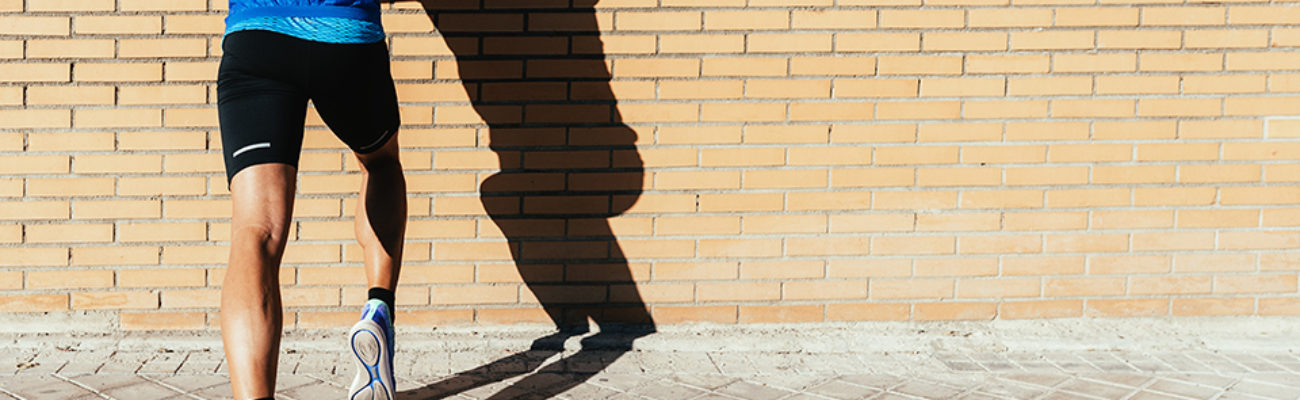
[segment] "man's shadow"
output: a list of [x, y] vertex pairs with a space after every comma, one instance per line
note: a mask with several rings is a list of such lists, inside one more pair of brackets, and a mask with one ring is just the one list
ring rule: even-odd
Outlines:
[[[488, 144], [498, 157], [501, 171], [485, 179], [480, 186], [481, 200], [489, 216], [506, 237], [520, 274], [559, 332], [534, 340], [531, 348], [421, 388], [398, 393], [400, 399], [439, 399], [526, 374], [524, 378], [490, 398], [548, 398], [576, 387], [632, 349], [632, 341], [655, 332], [654, 322], [636, 287], [630, 268], [608, 221], [631, 207], [641, 194], [645, 172], [635, 144], [637, 134], [621, 122], [607, 68], [594, 7], [598, 0], [573, 0], [569, 6], [558, 6], [555, 0], [420, 0], [426, 13], [455, 55], [460, 78], [477, 114], [489, 125]], [[542, 367], [545, 361], [563, 352], [566, 339], [587, 334], [590, 320], [598, 326], [600, 332], [582, 339], [580, 350]]]

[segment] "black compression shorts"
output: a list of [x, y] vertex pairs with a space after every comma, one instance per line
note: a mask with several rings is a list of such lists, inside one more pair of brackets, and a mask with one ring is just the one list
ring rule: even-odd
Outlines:
[[302, 145], [307, 102], [311, 100], [324, 122], [349, 148], [358, 153], [370, 153], [382, 147], [396, 132], [400, 123], [396, 94], [390, 70], [388, 52], [384, 42], [357, 44], [338, 44], [309, 41], [269, 31], [247, 30], [230, 33], [223, 40], [223, 55], [218, 72], [217, 95], [221, 136], [228, 182], [236, 173], [249, 166], [266, 163], [280, 163], [297, 166]]

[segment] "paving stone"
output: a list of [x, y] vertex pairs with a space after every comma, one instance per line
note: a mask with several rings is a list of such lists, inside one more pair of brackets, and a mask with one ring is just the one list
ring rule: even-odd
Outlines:
[[1103, 399], [1100, 397], [1090, 396], [1062, 391], [1056, 391], [1039, 398], [1042, 400], [1092, 400]]
[[689, 400], [734, 400], [737, 398], [713, 393], [707, 393], [703, 395]]
[[625, 393], [601, 386], [594, 385], [585, 382], [571, 388], [566, 392], [558, 394], [557, 398], [563, 399], [582, 400], [590, 399], [593, 400], [608, 399]]
[[780, 399], [795, 393], [795, 392], [784, 389], [773, 387], [762, 383], [745, 381], [738, 381], [717, 389], [716, 392], [725, 394], [739, 398], [757, 400], [771, 400]]
[[1134, 388], [1125, 387], [1091, 380], [1078, 379], [1059, 387], [1062, 389], [1077, 393], [1083, 393], [1100, 397], [1118, 399], [1133, 392]]
[[1128, 398], [1130, 400], [1186, 400], [1186, 397], [1179, 397], [1163, 394], [1147, 391], [1141, 391]]
[[830, 381], [836, 377], [829, 377], [817, 375], [769, 375], [771, 376], [753, 377], [747, 379], [754, 382], [760, 382], [775, 387], [789, 390], [795, 392], [803, 392], [807, 389], [820, 384]]
[[1103, 382], [1109, 384], [1134, 388], [1140, 387], [1153, 379], [1150, 376], [1132, 373], [1103, 373], [1101, 374], [1089, 374], [1082, 377], [1082, 379]]
[[207, 351], [201, 352], [191, 352], [175, 373], [182, 374], [206, 374], [215, 373], [224, 361], [224, 355], [220, 353]]
[[38, 355], [22, 364], [15, 372], [17, 374], [49, 374], [57, 372], [66, 364], [74, 358], [74, 355], [67, 352], [56, 351]]
[[292, 388], [278, 391], [281, 397], [303, 400], [311, 400], [337, 398], [340, 394], [345, 392], [347, 388], [334, 385], [329, 382], [323, 381], [318, 381], [314, 383], [302, 385]]
[[730, 375], [756, 375], [760, 373], [761, 369], [756, 367], [743, 353], [729, 352], [724, 352], [720, 353], [710, 353], [710, 357], [714, 364], [722, 373]]
[[872, 400], [916, 400], [915, 397], [903, 395], [895, 393], [884, 393], [877, 396], [871, 397]]
[[141, 381], [136, 383], [107, 390], [103, 390], [102, 393], [112, 398], [119, 399], [142, 400], [158, 400], [165, 399], [180, 394], [174, 390], [150, 381]]
[[57, 400], [72, 399], [94, 393], [93, 392], [53, 375], [25, 375], [16, 378], [10, 377], [3, 382], [5, 390], [22, 398], [46, 400]]
[[1260, 373], [1256, 374], [1249, 374], [1245, 379], [1247, 380], [1265, 382], [1285, 386], [1291, 386], [1300, 382], [1300, 374], [1284, 373]]
[[1223, 392], [1222, 390], [1196, 384], [1163, 378], [1157, 378], [1157, 381], [1146, 387], [1146, 389], [1180, 396], [1203, 399], [1208, 399]]
[[653, 399], [672, 400], [688, 399], [702, 395], [707, 392], [698, 389], [679, 384], [670, 379], [662, 379], [642, 384], [626, 393], [638, 395]]
[[905, 382], [905, 379], [896, 375], [876, 374], [857, 374], [855, 375], [845, 375], [837, 377], [837, 379], [857, 385], [874, 388], [882, 391]]
[[67, 381], [87, 387], [96, 391], [102, 392], [119, 387], [126, 386], [141, 382], [150, 382], [136, 375], [120, 374], [84, 374], [82, 375], [59, 375]]
[[152, 353], [132, 352], [118, 352], [109, 357], [101, 368], [97, 373], [135, 373], [140, 370], [143, 366], [153, 355]]
[[956, 398], [962, 400], [1004, 400], [1010, 398], [1005, 396], [991, 395], [978, 392], [971, 392]]
[[[821, 396], [805, 393], [800, 393], [786, 398], [782, 400], [823, 400], [830, 399], [829, 397]], [[895, 399], [890, 397], [876, 397], [876, 399], [883, 400], [890, 400]]]
[[[763, 353], [761, 354], [745, 354], [740, 356], [746, 361], [747, 368], [751, 368], [752, 374], [814, 374], [833, 375], [834, 371], [819, 359], [800, 357], [791, 357], [787, 355], [771, 353]], [[732, 372], [740, 371], [733, 367]]]
[[1000, 379], [987, 379], [987, 381], [978, 387], [977, 391], [1003, 398], [1030, 399], [1046, 393], [1051, 389], [1044, 387], [1031, 384]]
[[737, 378], [723, 375], [717, 375], [711, 374], [707, 375], [703, 375], [684, 373], [678, 373], [673, 375], [673, 379], [682, 384], [698, 388], [702, 390], [710, 391], [715, 390], [728, 385], [742, 380]]
[[75, 360], [75, 359], [65, 364], [59, 369], [58, 373], [65, 376], [72, 375], [76, 375], [91, 374], [95, 373], [101, 369], [103, 365], [103, 361], [89, 361]]
[[935, 399], [953, 398], [967, 391], [968, 387], [956, 387], [937, 383], [929, 382], [928, 379], [917, 379], [897, 386], [890, 389], [890, 391], [924, 398]]
[[188, 355], [184, 353], [160, 353], [146, 360], [137, 373], [148, 373], [169, 374], [177, 372], [186, 359]]
[[1027, 383], [1043, 387], [1054, 387], [1070, 379], [1068, 375], [1040, 373], [1031, 373], [1027, 374], [1013, 374], [1001, 376], [1001, 378], [1014, 382], [1018, 382]]
[[163, 377], [156, 379], [161, 383], [177, 389], [186, 394], [192, 394], [207, 393], [219, 387], [227, 387], [229, 381], [227, 377], [208, 374], [203, 375], [180, 375], [168, 377]]
[[813, 387], [806, 390], [810, 393], [837, 399], [858, 399], [879, 393], [879, 389], [856, 385], [840, 380], [833, 380]]
[[1257, 381], [1252, 381], [1249, 377], [1227, 389], [1227, 393], [1242, 393], [1261, 397], [1272, 398], [1285, 398], [1289, 399], [1300, 398], [1300, 388], [1290, 387]]
[[[465, 351], [463, 345], [436, 346], [398, 353], [398, 388], [400, 400], [447, 399], [740, 399], [963, 399], [967, 400], [1016, 399], [1292, 399], [1300, 398], [1300, 372], [1300, 358], [1281, 349], [1218, 353], [1201, 349], [1162, 352], [1118, 350], [1094, 351], [1003, 352], [989, 347], [944, 347], [947, 351], [932, 355], [924, 351], [841, 353], [812, 353], [781, 349], [712, 351], [696, 348], [665, 350], [654, 342], [630, 351], [608, 348], [578, 348], [575, 339], [566, 350], [532, 350], [515, 342], [491, 350]], [[73, 400], [88, 399], [222, 399], [229, 396], [229, 383], [222, 371], [222, 353], [208, 349], [159, 351], [153, 348], [107, 346], [101, 349], [68, 347], [12, 352], [0, 358], [15, 361], [13, 366], [0, 365], [0, 398]], [[339, 397], [353, 378], [350, 355], [304, 346], [282, 356], [278, 397], [287, 400], [319, 400]], [[23, 361], [33, 364], [18, 370]]]
[[1274, 398], [1262, 397], [1243, 393], [1237, 392], [1228, 392], [1216, 398], [1216, 400], [1278, 400]]

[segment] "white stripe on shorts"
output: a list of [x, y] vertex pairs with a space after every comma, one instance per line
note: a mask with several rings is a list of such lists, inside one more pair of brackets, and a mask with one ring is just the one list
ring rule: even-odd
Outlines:
[[262, 142], [248, 145], [236, 151], [232, 154], [232, 158], [237, 157], [243, 153], [252, 150], [266, 148], [271, 148], [271, 142]]

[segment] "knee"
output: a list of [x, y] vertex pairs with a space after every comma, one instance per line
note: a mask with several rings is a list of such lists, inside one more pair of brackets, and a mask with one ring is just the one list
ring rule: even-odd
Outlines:
[[287, 228], [276, 224], [265, 223], [267, 224], [252, 224], [233, 228], [232, 239], [232, 245], [234, 251], [245, 252], [250, 255], [256, 255], [262, 258], [273, 260], [279, 260], [287, 243]]
[[363, 155], [358, 157], [361, 170], [364, 174], [397, 175], [402, 174], [402, 167], [400, 159], [397, 153], [381, 152]]
[[374, 152], [356, 155], [363, 173], [370, 174], [401, 174], [402, 170], [400, 158], [400, 148], [397, 143], [395, 135], [389, 142]]

